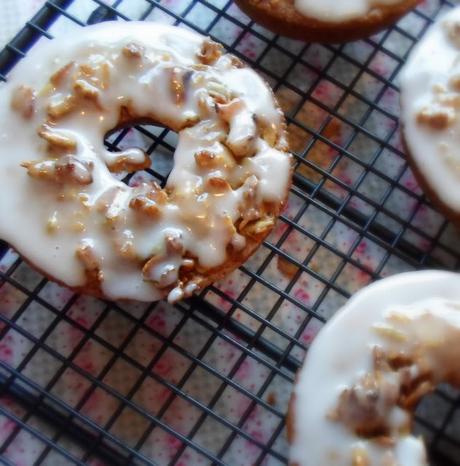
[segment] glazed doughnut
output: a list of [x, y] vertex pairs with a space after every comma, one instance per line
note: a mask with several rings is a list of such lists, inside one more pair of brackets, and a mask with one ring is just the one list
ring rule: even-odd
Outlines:
[[242, 10], [256, 21], [276, 33], [301, 40], [328, 43], [340, 43], [367, 37], [391, 25], [418, 4], [420, 0], [314, 0], [234, 0]]
[[460, 133], [460, 7], [456, 7], [434, 24], [413, 51], [400, 76], [401, 98], [401, 122], [403, 138], [409, 162], [419, 182], [430, 198], [444, 214], [460, 226], [460, 191], [458, 187], [460, 179], [460, 154], [457, 149]]
[[[74, 289], [111, 299], [157, 300], [165, 296], [174, 302], [198, 290], [237, 267], [250, 255], [270, 231], [286, 199], [291, 177], [291, 158], [286, 149], [284, 120], [270, 89], [258, 75], [209, 39], [187, 30], [157, 24], [133, 23], [108, 23], [87, 28], [78, 36], [39, 43], [12, 72], [7, 83], [0, 87], [0, 185], [3, 193], [0, 199], [0, 237], [8, 242], [32, 264], [49, 277]], [[179, 132], [173, 167], [164, 189], [153, 181], [130, 187], [118, 179], [119, 172], [133, 172], [150, 166], [150, 158], [139, 148], [110, 153], [104, 146], [104, 135], [116, 128], [138, 121], [153, 122]]]
[[460, 352], [460, 275], [453, 272], [422, 271], [402, 274], [376, 282], [357, 293], [323, 328], [309, 349], [291, 398], [288, 422], [291, 464], [299, 466], [428, 466], [423, 440], [411, 434], [413, 411], [419, 400], [444, 381], [460, 388], [460, 370], [457, 356]]

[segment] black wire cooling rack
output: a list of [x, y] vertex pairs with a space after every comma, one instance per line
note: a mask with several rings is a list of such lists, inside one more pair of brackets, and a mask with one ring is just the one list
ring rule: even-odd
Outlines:
[[[3, 243], [0, 248], [0, 461], [6, 464], [177, 464], [279, 465], [288, 463], [284, 419], [294, 376], [315, 332], [352, 293], [374, 279], [399, 272], [427, 267], [458, 269], [460, 254], [457, 233], [422, 195], [407, 165], [398, 135], [398, 96], [397, 75], [411, 49], [437, 16], [454, 5], [446, 1], [428, 0], [390, 29], [363, 41], [338, 46], [301, 43], [274, 35], [253, 23], [228, 0], [120, 0], [105, 3], [98, 0], [49, 0], [0, 54], [0, 78], [7, 79], [8, 72], [36, 42], [98, 21], [139, 19], [160, 21], [187, 27], [215, 38], [260, 72], [272, 86], [287, 116], [296, 165], [288, 210], [280, 219], [276, 230], [241, 270], [186, 302], [170, 308], [164, 302], [149, 305], [117, 304], [71, 295], [34, 272]], [[458, 392], [442, 386], [418, 408], [416, 428], [427, 438], [433, 465], [460, 465], [460, 417]], [[161, 127], [143, 126], [113, 134], [107, 141], [109, 150], [117, 150], [134, 137], [161, 162], [148, 172], [164, 184], [168, 171], [167, 156], [174, 152], [174, 134]], [[79, 310], [90, 308], [91, 323], [79, 318]], [[11, 340], [22, 350], [12, 355]], [[177, 422], [187, 413], [187, 422]]]

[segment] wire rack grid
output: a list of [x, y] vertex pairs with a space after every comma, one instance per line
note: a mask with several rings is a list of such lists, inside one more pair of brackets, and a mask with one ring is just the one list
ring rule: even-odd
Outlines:
[[[99, 0], [50, 0], [0, 54], [0, 78], [6, 81], [8, 72], [36, 41], [77, 31], [87, 24], [107, 20], [125, 21], [135, 19], [165, 22], [193, 29], [219, 41], [261, 73], [272, 86], [287, 117], [296, 166], [288, 207], [273, 232], [252, 258], [237, 271], [186, 302], [173, 307], [166, 304], [112, 303], [76, 295], [50, 282], [28, 267], [5, 243], [0, 246], [0, 461], [6, 464], [78, 464], [109, 465], [154, 464], [184, 465], [205, 464], [277, 465], [288, 463], [284, 419], [294, 376], [315, 334], [349, 296], [372, 280], [403, 271], [427, 267], [458, 269], [460, 250], [455, 230], [426, 200], [407, 165], [398, 134], [398, 74], [411, 49], [435, 19], [454, 4], [441, 0], [427, 0], [392, 28], [368, 39], [338, 46], [303, 43], [276, 36], [251, 21], [229, 0], [120, 0], [105, 3]], [[457, 391], [441, 386], [417, 410], [416, 429], [427, 438], [433, 465], [460, 465], [460, 415]], [[125, 180], [128, 184], [151, 176], [164, 184], [170, 168], [177, 135], [163, 128], [147, 125], [121, 130], [106, 139], [110, 151], [139, 144], [154, 157], [153, 168]]]

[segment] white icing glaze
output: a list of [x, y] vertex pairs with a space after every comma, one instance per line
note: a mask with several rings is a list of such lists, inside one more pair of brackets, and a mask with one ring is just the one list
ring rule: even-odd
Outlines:
[[[371, 466], [391, 465], [398, 466], [424, 466], [428, 465], [423, 440], [410, 434], [410, 412], [394, 404], [377, 407], [387, 419], [389, 430], [387, 435], [395, 441], [392, 445], [380, 443], [371, 437], [359, 436], [347, 425], [332, 414], [338, 407], [341, 394], [348, 388], [355, 386], [363, 376], [375, 370], [373, 352], [376, 347], [386, 354], [422, 355], [418, 363], [406, 368], [412, 379], [422, 374], [423, 368], [430, 371], [430, 383], [437, 384], [445, 380], [460, 385], [460, 376], [456, 359], [451, 356], [460, 352], [460, 275], [448, 272], [425, 271], [401, 274], [379, 281], [358, 292], [326, 325], [311, 345], [295, 386], [291, 409], [294, 437], [290, 450], [290, 461], [301, 466], [349, 466], [356, 463]], [[401, 382], [400, 374], [394, 371], [380, 373], [382, 379], [398, 389]], [[353, 462], [353, 452], [358, 452], [369, 462]], [[365, 397], [365, 391], [356, 390], [357, 395]], [[452, 381], [453, 374], [457, 380]]]
[[460, 89], [458, 79], [460, 75], [460, 7], [456, 7], [433, 25], [413, 51], [400, 76], [401, 94], [401, 121], [404, 131], [405, 140], [413, 160], [421, 173], [442, 203], [455, 212], [460, 212], [460, 192], [458, 185], [460, 178], [460, 154], [458, 147], [460, 136]]
[[301, 13], [310, 18], [328, 22], [340, 22], [369, 14], [376, 7], [393, 5], [401, 3], [406, 0], [323, 0], [295, 0], [295, 8]]
[[[157, 24], [133, 23], [110, 23], [86, 28], [81, 35], [38, 44], [12, 72], [7, 83], [0, 86], [0, 184], [2, 191], [0, 198], [0, 235], [41, 270], [72, 287], [84, 286], [89, 272], [98, 273], [103, 294], [110, 299], [126, 298], [155, 301], [170, 291], [170, 300], [174, 301], [199, 289], [198, 283], [178, 283], [176, 271], [192, 262], [186, 257], [194, 257], [202, 273], [226, 263], [229, 243], [237, 250], [245, 246], [245, 237], [236, 233], [233, 225], [245, 217], [246, 209], [259, 210], [267, 203], [273, 203], [275, 213], [284, 201], [290, 177], [290, 157], [284, 150], [283, 118], [266, 83], [251, 69], [237, 67], [230, 55], [218, 55], [209, 67], [199, 57], [206, 38], [186, 30]], [[178, 145], [174, 155], [174, 166], [166, 186], [167, 199], [151, 201], [152, 187], [131, 188], [116, 179], [111, 170], [117, 163], [138, 165], [146, 162], [143, 152], [134, 148], [118, 154], [107, 152], [103, 144], [103, 136], [119, 123], [120, 107], [128, 107], [131, 115], [149, 118], [179, 131]], [[68, 95], [77, 102], [76, 108], [56, 118], [49, 106], [65, 103]], [[202, 151], [209, 151], [221, 161], [215, 167], [199, 166], [195, 156]], [[37, 93], [32, 112], [26, 97], [30, 88]], [[72, 165], [72, 180], [60, 178], [69, 175], [61, 165], [69, 160]], [[221, 178], [229, 181], [227, 189], [215, 188], [213, 182], [222, 182]], [[143, 210], [147, 204], [150, 209], [159, 209], [159, 214], [150, 216]], [[48, 153], [49, 134], [60, 140], [49, 142], [54, 154]], [[144, 204], [129, 204], [142, 195]], [[225, 99], [238, 109], [225, 108]], [[166, 242], [170, 240], [177, 242], [170, 249]], [[167, 288], [159, 284], [161, 280], [169, 281]], [[228, 148], [240, 153], [235, 158]], [[93, 68], [87, 75], [86, 64]], [[39, 130], [48, 119], [48, 126]]]

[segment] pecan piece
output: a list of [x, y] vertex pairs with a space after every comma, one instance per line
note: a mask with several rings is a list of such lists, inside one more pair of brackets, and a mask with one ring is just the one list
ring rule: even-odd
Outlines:
[[144, 195], [139, 195], [131, 199], [129, 206], [131, 208], [137, 212], [142, 214], [153, 219], [158, 217], [161, 212], [159, 207], [155, 201], [151, 200], [148, 196]]
[[55, 120], [60, 118], [68, 114], [74, 110], [76, 105], [75, 98], [72, 94], [58, 101], [50, 103], [47, 108], [47, 112], [49, 117]]
[[92, 183], [92, 165], [86, 162], [80, 160], [74, 156], [70, 155], [66, 155], [56, 160], [32, 161], [24, 162], [20, 165], [27, 169], [28, 175], [34, 178], [50, 181], [62, 184], [68, 183], [72, 184], [87, 185]]
[[78, 79], [73, 83], [73, 88], [76, 95], [85, 99], [98, 103], [100, 92], [98, 88], [84, 79]]
[[230, 129], [226, 139], [226, 144], [236, 157], [246, 157], [254, 155], [256, 148], [257, 137], [258, 130], [255, 121], [254, 115], [246, 107], [241, 99], [235, 99], [226, 104], [218, 104], [217, 109], [220, 117], [229, 124]]
[[181, 68], [177, 67], [173, 67], [171, 70], [170, 89], [175, 101], [177, 106], [181, 106], [185, 102], [186, 92], [186, 84], [191, 75], [191, 73]]
[[75, 64], [73, 61], [68, 63], [51, 75], [50, 80], [51, 84], [56, 87], [60, 86], [66, 78], [67, 78]]
[[123, 47], [122, 52], [123, 56], [130, 59], [135, 58], [133, 59], [138, 59], [142, 57], [144, 53], [144, 48], [143, 46], [139, 44], [134, 42], [129, 43]]
[[268, 217], [261, 219], [252, 223], [247, 224], [244, 228], [240, 229], [246, 236], [258, 237], [259, 235], [264, 234], [269, 230], [273, 228], [275, 221], [273, 217]]
[[172, 285], [178, 281], [178, 270], [176, 266], [170, 263], [166, 263], [163, 258], [156, 256], [152, 256], [145, 264], [142, 271], [145, 280], [151, 281], [159, 288], [166, 288]]
[[174, 231], [167, 234], [165, 238], [166, 249], [167, 255], [177, 254], [182, 256], [185, 252], [185, 248], [181, 232]]
[[103, 274], [100, 268], [100, 262], [94, 250], [94, 246], [88, 241], [83, 241], [82, 243], [76, 251], [76, 256], [84, 267], [87, 280], [89, 284], [98, 283], [103, 282]]
[[75, 152], [77, 145], [75, 140], [55, 130], [51, 127], [45, 124], [38, 129], [37, 133], [42, 139], [46, 140], [48, 144], [51, 149], [56, 149], [61, 150], [67, 152]]
[[12, 109], [19, 113], [23, 118], [27, 119], [31, 118], [35, 110], [36, 93], [31, 87], [22, 85], [18, 87], [14, 90], [12, 94], [11, 105]]
[[443, 130], [448, 128], [452, 124], [455, 119], [455, 112], [452, 108], [428, 107], [424, 107], [417, 115], [417, 123], [426, 125], [435, 130]]
[[223, 49], [222, 45], [208, 38], [203, 41], [201, 49], [197, 56], [201, 63], [208, 65], [214, 64], [222, 55]]
[[207, 187], [211, 192], [216, 193], [221, 193], [230, 191], [232, 189], [231, 186], [228, 181], [218, 174], [214, 175], [211, 175], [207, 180], [207, 184], [206, 182]]
[[107, 166], [111, 172], [115, 172], [115, 173], [124, 171], [128, 172], [132, 172], [150, 167], [151, 163], [150, 157], [140, 149], [134, 148], [130, 148], [118, 153], [110, 153], [110, 157], [106, 157], [107, 162]]

